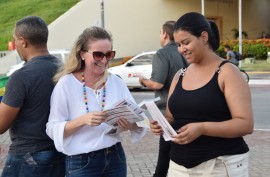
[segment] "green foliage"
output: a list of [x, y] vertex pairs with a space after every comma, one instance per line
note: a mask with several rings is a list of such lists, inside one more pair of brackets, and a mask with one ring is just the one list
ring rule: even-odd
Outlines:
[[[267, 56], [267, 51], [269, 51], [270, 47], [270, 39], [259, 39], [257, 40], [243, 40], [242, 45], [242, 53], [243, 59], [247, 57], [254, 57], [258, 60], [259, 59], [266, 60]], [[224, 51], [224, 45], [228, 45], [230, 46], [232, 50], [237, 51], [239, 50], [239, 44], [238, 40], [230, 40], [226, 41], [222, 41], [218, 50], [217, 51], [218, 55], [224, 58], [226, 55]]]
[[244, 44], [243, 47], [243, 53], [244, 57], [255, 57], [257, 59], [266, 59], [267, 57], [267, 47], [265, 45], [261, 44]]
[[47, 24], [49, 24], [55, 20], [57, 18], [64, 13], [78, 2], [81, 0], [45, 0], [47, 1], [41, 0], [0, 0], [0, 7], [1, 11], [0, 16], [0, 50], [7, 50], [8, 46], [8, 41], [13, 40], [13, 29], [16, 22], [17, 21], [22, 18], [26, 16], [31, 15], [39, 16], [44, 19]]
[[266, 59], [267, 57], [267, 47], [265, 45], [261, 44], [257, 44], [253, 46], [253, 49], [254, 55], [256, 58], [257, 59]]
[[256, 60], [255, 63], [245, 63], [244, 59], [243, 61], [242, 59], [242, 65], [241, 69], [243, 69], [248, 72], [269, 72], [270, 70], [270, 63], [266, 63], [268, 62], [265, 60]]
[[254, 45], [252, 44], [244, 44], [242, 49], [243, 57], [243, 58], [250, 57], [254, 57]]
[[218, 55], [222, 58], [226, 58], [226, 54], [224, 50], [224, 46], [223, 45], [219, 45], [221, 46], [216, 50], [217, 55]]

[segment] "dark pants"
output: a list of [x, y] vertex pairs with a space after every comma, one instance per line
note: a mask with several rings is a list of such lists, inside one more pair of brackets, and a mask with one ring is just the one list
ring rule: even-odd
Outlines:
[[159, 152], [157, 164], [155, 172], [153, 176], [154, 177], [166, 177], [168, 171], [170, 158], [170, 148], [171, 146], [169, 141], [165, 141], [163, 137], [161, 135], [160, 137], [159, 148]]
[[4, 168], [1, 177], [64, 177], [65, 175], [65, 155], [62, 154], [56, 151], [43, 151], [39, 152], [33, 153], [28, 153], [25, 155], [14, 155], [8, 154], [5, 167]]
[[66, 176], [69, 177], [126, 177], [127, 175], [127, 167], [125, 154], [122, 146], [121, 143], [117, 143], [117, 144], [107, 148], [85, 154], [74, 155], [72, 156], [68, 156], [66, 162]]

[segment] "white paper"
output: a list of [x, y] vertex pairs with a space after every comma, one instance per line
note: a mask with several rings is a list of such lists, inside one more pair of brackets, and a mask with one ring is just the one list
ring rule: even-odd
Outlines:
[[112, 127], [113, 128], [118, 128], [118, 123], [119, 119], [126, 119], [129, 123], [133, 123], [144, 120], [144, 118], [138, 114], [133, 111], [129, 106], [125, 105], [124, 106], [120, 106], [109, 109], [104, 111], [107, 115], [107, 119], [106, 117], [105, 122], [106, 123]]
[[160, 100], [160, 97], [156, 97], [156, 98], [144, 100], [138, 104], [139, 107], [146, 108], [145, 105], [145, 103], [153, 101], [151, 102], [154, 102]]
[[131, 123], [135, 123], [140, 127], [145, 127], [149, 128], [149, 122], [146, 126], [146, 119], [148, 122], [148, 118], [147, 120], [144, 113], [144, 109], [141, 108], [136, 104], [128, 100], [124, 99], [114, 104], [111, 109], [104, 110], [104, 112], [108, 115], [106, 119], [105, 118], [105, 123], [109, 125], [111, 127], [107, 130], [107, 134], [111, 134], [118, 133], [122, 132], [123, 130], [118, 124], [119, 119], [125, 119], [129, 122]]
[[172, 140], [172, 136], [177, 134], [173, 128], [171, 126], [167, 120], [163, 115], [154, 102], [156, 100], [152, 100], [148, 101], [144, 101], [144, 103], [139, 105], [143, 106], [143, 104], [145, 105], [151, 115], [154, 120], [156, 120], [161, 127], [163, 131], [163, 136], [165, 141], [170, 141]]
[[126, 99], [125, 99], [123, 100], [122, 100], [114, 104], [113, 107], [117, 107], [126, 105], [130, 107], [137, 115], [140, 115], [145, 111], [136, 104]]

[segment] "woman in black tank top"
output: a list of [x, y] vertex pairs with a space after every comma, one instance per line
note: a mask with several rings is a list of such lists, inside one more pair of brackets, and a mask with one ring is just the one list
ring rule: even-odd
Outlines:
[[[252, 133], [253, 129], [253, 116], [250, 91], [248, 85], [242, 76], [238, 68], [229, 62], [216, 55], [214, 51], [218, 49], [219, 45], [219, 36], [218, 29], [215, 23], [207, 20], [204, 16], [198, 13], [191, 12], [186, 14], [179, 18], [175, 25], [174, 37], [177, 44], [179, 52], [185, 57], [190, 64], [188, 68], [182, 69], [177, 73], [171, 85], [166, 112], [166, 117], [178, 133], [173, 139], [171, 150], [171, 158], [168, 176], [172, 176], [183, 177], [191, 175], [204, 176], [213, 176], [217, 177], [226, 176], [236, 177], [243, 176], [248, 176], [248, 154], [249, 149], [243, 138], [244, 135]], [[162, 134], [162, 130], [156, 121], [151, 121], [151, 131], [157, 135]]]

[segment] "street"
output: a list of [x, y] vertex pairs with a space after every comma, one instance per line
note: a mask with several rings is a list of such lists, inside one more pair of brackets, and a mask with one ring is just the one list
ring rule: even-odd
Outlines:
[[254, 117], [255, 129], [266, 129], [270, 130], [270, 107], [270, 86], [253, 86], [252, 88], [251, 86], [252, 101]]
[[[250, 86], [251, 93], [252, 97], [252, 102], [254, 117], [255, 129], [266, 129], [270, 130], [270, 103], [270, 85], [265, 86], [259, 85], [261, 86], [258, 85], [254, 86]], [[137, 103], [139, 103], [145, 99], [149, 99], [154, 98], [154, 92], [147, 90], [131, 90], [132, 94], [134, 97]]]

